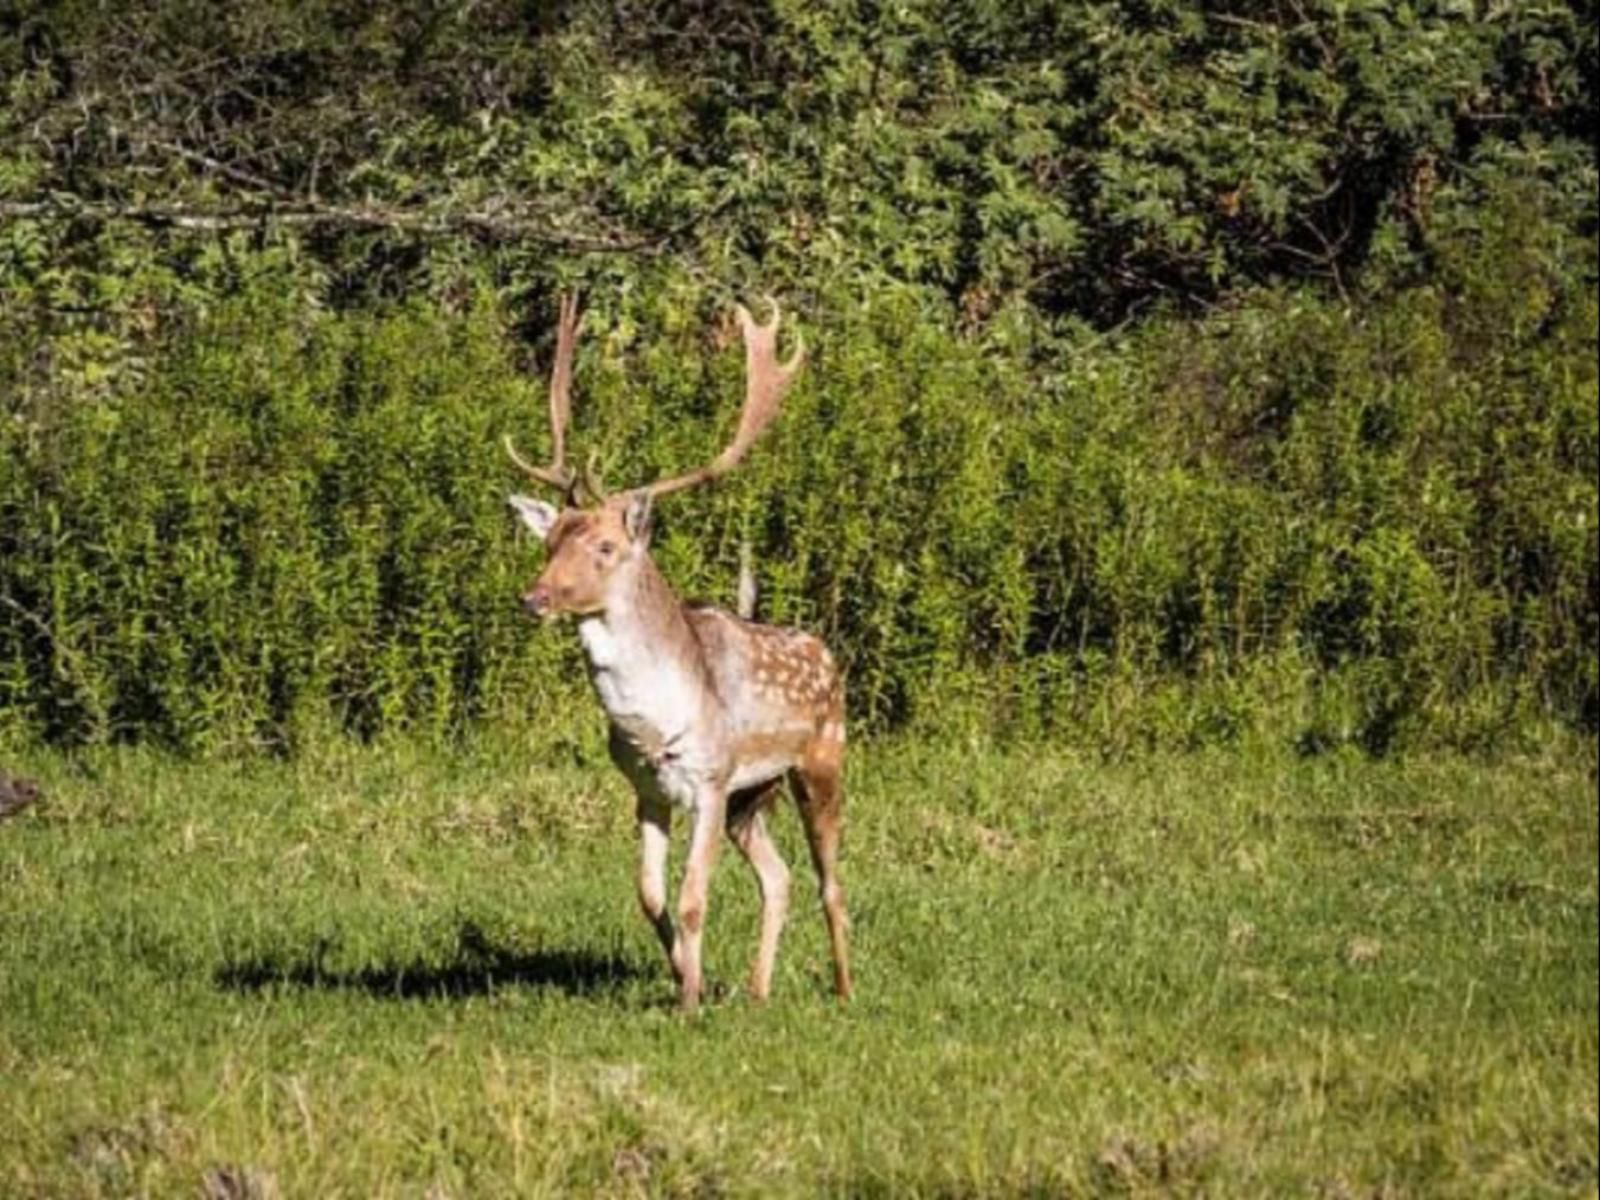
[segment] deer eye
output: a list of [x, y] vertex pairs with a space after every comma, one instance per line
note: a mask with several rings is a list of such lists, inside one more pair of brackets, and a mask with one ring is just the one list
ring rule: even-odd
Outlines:
[[600, 542], [597, 548], [602, 557], [610, 557], [615, 553], [616, 547], [613, 542], [608, 540]]

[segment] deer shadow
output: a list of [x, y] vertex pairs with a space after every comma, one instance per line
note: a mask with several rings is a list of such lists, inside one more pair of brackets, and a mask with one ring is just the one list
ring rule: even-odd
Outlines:
[[332, 968], [325, 963], [333, 941], [323, 937], [299, 954], [267, 954], [223, 963], [212, 976], [220, 990], [248, 993], [283, 988], [359, 992], [379, 1000], [459, 1000], [512, 988], [557, 991], [573, 997], [597, 998], [617, 993], [648, 974], [636, 963], [617, 954], [580, 949], [516, 951], [492, 941], [470, 922], [459, 928], [453, 951], [442, 959], [409, 962], [392, 960], [352, 969]]

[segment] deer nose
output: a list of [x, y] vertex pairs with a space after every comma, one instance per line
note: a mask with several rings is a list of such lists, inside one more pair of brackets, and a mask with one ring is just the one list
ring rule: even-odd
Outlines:
[[550, 590], [546, 587], [541, 585], [536, 587], [522, 597], [522, 603], [525, 610], [530, 616], [544, 616], [549, 610], [551, 599]]

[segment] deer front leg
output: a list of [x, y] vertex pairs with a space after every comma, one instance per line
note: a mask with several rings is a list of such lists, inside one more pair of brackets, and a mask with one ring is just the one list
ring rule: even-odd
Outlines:
[[708, 789], [695, 807], [690, 845], [678, 902], [679, 933], [674, 950], [674, 963], [680, 983], [680, 1009], [690, 1013], [696, 1012], [701, 997], [703, 980], [701, 946], [710, 882], [724, 822], [725, 797], [721, 791]]
[[676, 977], [680, 982], [674, 925], [667, 911], [667, 872], [670, 837], [671, 808], [669, 803], [641, 792], [638, 797], [637, 812], [640, 846], [637, 882], [638, 897], [642, 910], [653, 926]]

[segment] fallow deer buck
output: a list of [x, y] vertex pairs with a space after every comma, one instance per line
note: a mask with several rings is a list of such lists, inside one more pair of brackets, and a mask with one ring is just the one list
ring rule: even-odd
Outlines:
[[[785, 364], [777, 358], [778, 305], [768, 323], [759, 325], [742, 305], [735, 308], [746, 351], [746, 394], [735, 438], [714, 460], [696, 470], [609, 496], [587, 470], [575, 472], [564, 464], [574, 346], [580, 326], [575, 299], [563, 299], [550, 387], [551, 463], [541, 467], [525, 462], [507, 437], [506, 451], [529, 477], [562, 493], [561, 507], [515, 494], [508, 499], [523, 522], [547, 546], [547, 562], [522, 603], [536, 617], [574, 616], [596, 690], [610, 720], [610, 754], [635, 790], [640, 844], [637, 893], [676, 974], [681, 1008], [696, 1010], [702, 993], [702, 933], [711, 876], [723, 829], [753, 869], [761, 892], [761, 931], [748, 989], [758, 1001], [767, 998], [789, 895], [789, 872], [766, 826], [766, 815], [779, 784], [787, 777], [797, 803], [819, 881], [839, 998], [851, 994], [845, 901], [837, 873], [845, 738], [843, 680], [826, 646], [805, 632], [759, 624], [714, 607], [681, 603], [650, 557], [651, 505], [661, 496], [714, 480], [736, 467], [775, 416], [804, 359], [802, 344]], [[673, 810], [683, 810], [692, 826], [675, 923], [667, 910], [667, 863]]]

